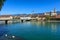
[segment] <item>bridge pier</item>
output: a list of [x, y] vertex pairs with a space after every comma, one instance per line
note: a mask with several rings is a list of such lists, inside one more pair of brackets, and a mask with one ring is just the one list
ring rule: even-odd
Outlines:
[[23, 22], [23, 20], [20, 21]]
[[25, 22], [27, 20], [21, 20], [21, 22]]
[[5, 20], [5, 24], [8, 24], [8, 20]]

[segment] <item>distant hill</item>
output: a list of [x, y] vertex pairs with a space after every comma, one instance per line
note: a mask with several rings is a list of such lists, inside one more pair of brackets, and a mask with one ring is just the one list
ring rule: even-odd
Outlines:
[[44, 13], [34, 13], [32, 14], [40, 15], [44, 15]]
[[12, 16], [16, 16], [25, 15], [27, 14], [15, 14]]
[[60, 11], [55, 12], [58, 14], [60, 14]]
[[[15, 14], [11, 16], [18, 16], [25, 15], [29, 15], [31, 14]], [[32, 15], [44, 15], [44, 13], [33, 13]]]
[[[26, 16], [31, 14], [15, 14], [11, 16], [21, 16], [25, 15]], [[34, 13], [31, 15], [44, 15], [44, 13]], [[58, 14], [60, 14], [60, 11], [55, 12]], [[48, 13], [50, 13], [49, 11]]]

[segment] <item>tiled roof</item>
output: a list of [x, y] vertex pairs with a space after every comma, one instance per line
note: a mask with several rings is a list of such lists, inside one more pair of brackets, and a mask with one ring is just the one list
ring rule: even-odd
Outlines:
[[0, 15], [0, 17], [10, 17], [12, 15]]
[[60, 18], [60, 14], [56, 16], [51, 16], [51, 18]]
[[60, 14], [56, 16], [56, 18], [60, 18]]

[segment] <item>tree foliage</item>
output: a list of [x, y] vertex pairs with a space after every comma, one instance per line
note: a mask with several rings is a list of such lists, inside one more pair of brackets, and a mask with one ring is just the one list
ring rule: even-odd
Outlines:
[[0, 12], [2, 8], [2, 6], [5, 4], [3, 3], [7, 0], [0, 0]]
[[46, 17], [46, 20], [50, 20], [50, 16], [48, 14]]

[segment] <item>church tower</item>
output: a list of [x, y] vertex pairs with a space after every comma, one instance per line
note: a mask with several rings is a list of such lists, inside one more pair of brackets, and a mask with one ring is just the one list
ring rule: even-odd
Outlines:
[[58, 15], [56, 13], [56, 8], [54, 8], [54, 15]]
[[56, 10], [54, 7], [54, 11], [53, 11], [51, 16], [56, 16], [57, 15]]
[[54, 7], [54, 13], [56, 13], [56, 9]]

